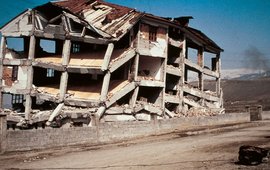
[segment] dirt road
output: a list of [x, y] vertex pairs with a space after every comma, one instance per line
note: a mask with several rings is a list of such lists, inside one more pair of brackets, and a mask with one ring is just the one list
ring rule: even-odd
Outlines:
[[177, 133], [151, 138], [140, 142], [136, 141], [127, 143], [123, 143], [119, 145], [111, 145], [103, 147], [78, 148], [74, 148], [68, 151], [58, 150], [40, 153], [23, 153], [0, 156], [0, 169], [56, 169], [120, 169], [124, 170], [129, 169], [200, 169], [270, 169], [270, 162], [256, 166], [245, 166], [235, 164], [238, 156], [238, 150], [240, 146], [246, 144], [264, 147], [270, 147], [270, 121], [248, 127], [213, 133], [209, 133], [192, 136], [188, 136], [182, 133]]

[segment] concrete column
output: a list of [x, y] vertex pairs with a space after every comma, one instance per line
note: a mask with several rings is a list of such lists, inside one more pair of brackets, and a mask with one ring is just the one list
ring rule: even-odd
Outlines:
[[67, 66], [69, 62], [70, 58], [71, 44], [71, 40], [65, 40], [64, 42], [62, 54], [62, 65]]
[[[67, 66], [69, 64], [70, 56], [71, 44], [71, 40], [65, 40], [63, 47], [62, 58], [62, 64], [63, 66]], [[62, 71], [60, 86], [60, 93], [59, 98], [60, 96], [60, 101], [63, 101], [66, 93], [67, 92], [68, 78], [68, 73], [69, 72], [65, 71], [63, 73]]]
[[[164, 55], [165, 59], [164, 60], [162, 59], [160, 60], [163, 60], [161, 65], [160, 67], [161, 73], [161, 75], [160, 80], [166, 84], [167, 68], [167, 64], [168, 50], [168, 46], [169, 38], [168, 31], [169, 31], [167, 27], [166, 32], [166, 47]], [[162, 90], [159, 96], [160, 102], [160, 104], [159, 105], [162, 110], [163, 113], [162, 114], [163, 118], [165, 115], [165, 97], [166, 93], [165, 92], [166, 87], [165, 85], [162, 89]]]
[[68, 73], [69, 72], [65, 71], [63, 73], [62, 71], [60, 86], [60, 93], [59, 95], [60, 101], [63, 101], [65, 97], [65, 95], [67, 91], [68, 77]]
[[34, 59], [35, 55], [36, 40], [35, 36], [33, 34], [30, 38], [29, 52], [28, 59], [30, 60]]
[[135, 58], [134, 65], [134, 80], [137, 81], [138, 79], [138, 75], [139, 61], [139, 54], [137, 54]]
[[101, 92], [100, 101], [104, 102], [105, 101], [106, 101], [109, 88], [111, 74], [108, 70], [103, 79], [103, 82]]
[[2, 86], [3, 80], [2, 82], [3, 74], [3, 64], [2, 62], [5, 56], [6, 46], [6, 37], [2, 36], [1, 40], [0, 55], [0, 108], [2, 108], [3, 99], [2, 92]]
[[178, 91], [179, 95], [179, 104], [177, 108], [177, 112], [179, 112], [179, 113], [184, 111], [183, 106], [184, 108], [184, 104], [183, 100], [184, 96], [183, 88], [185, 80], [186, 75], [185, 64], [184, 62], [187, 54], [186, 43], [186, 37], [184, 36], [182, 48], [182, 50], [180, 54], [180, 60], [179, 67], [181, 70], [182, 75], [181, 75], [179, 83]]
[[[203, 49], [201, 46], [198, 50], [197, 59], [198, 57], [198, 62], [197, 64], [201, 67], [203, 68], [204, 66], [204, 60]], [[198, 86], [201, 91], [205, 90], [204, 89], [203, 74], [201, 71], [198, 76], [199, 80], [198, 85], [200, 86]]]
[[[32, 107], [32, 99], [30, 93], [28, 94], [26, 94], [25, 111], [25, 120], [29, 120], [30, 118], [30, 114], [32, 110], [31, 105]], [[29, 53], [28, 58], [29, 60], [33, 60], [35, 56], [36, 39], [35, 36], [32, 35], [30, 38]], [[28, 65], [27, 76], [27, 89], [30, 90], [32, 89], [33, 77], [33, 68], [32, 63], [29, 67]]]
[[1, 54], [0, 52], [0, 57], [2, 60], [5, 56], [6, 46], [6, 37], [2, 36], [1, 39], [1, 50], [0, 48], [1, 52], [0, 50]]
[[113, 53], [114, 45], [113, 43], [109, 43], [105, 54], [102, 66], [101, 67], [102, 72], [103, 71], [107, 70], [109, 65], [112, 54]]
[[[189, 55], [188, 53], [188, 49], [186, 41], [186, 36], [184, 42], [185, 40], [185, 44], [183, 44], [183, 51], [184, 49], [183, 54], [184, 54], [183, 63], [184, 63], [186, 58], [187, 60]], [[185, 69], [185, 63], [183, 69], [184, 77], [184, 81], [187, 81], [188, 79], [188, 72], [186, 67]]]
[[129, 103], [132, 108], [135, 107], [137, 98], [138, 97], [139, 87], [136, 87], [134, 90], [134, 91], [129, 101]]
[[221, 85], [221, 65], [220, 54], [217, 54], [216, 57], [216, 70], [218, 73], [219, 76], [220, 77], [216, 78], [216, 92], [218, 96], [220, 95]]
[[6, 151], [7, 139], [6, 140], [7, 136], [7, 125], [6, 114], [0, 113], [0, 154], [5, 152]]

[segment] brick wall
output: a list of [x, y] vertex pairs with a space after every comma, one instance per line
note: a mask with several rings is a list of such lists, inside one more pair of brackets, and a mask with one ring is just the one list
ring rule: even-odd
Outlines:
[[51, 128], [32, 130], [7, 130], [6, 141], [6, 151], [12, 151], [25, 150], [40, 149], [56, 147], [79, 144], [95, 144], [107, 142], [112, 142], [121, 141], [134, 138], [158, 134], [163, 133], [171, 132], [175, 130], [183, 130], [196, 128], [197, 126], [214, 125], [233, 123], [249, 122], [249, 113], [237, 114], [227, 114], [209, 117], [204, 117], [180, 118], [176, 118], [164, 120], [145, 121], [127, 122], [117, 122], [101, 123], [97, 126], [93, 127], [88, 127], [66, 128], [68, 129], [61, 128], [57, 128], [53, 129]]

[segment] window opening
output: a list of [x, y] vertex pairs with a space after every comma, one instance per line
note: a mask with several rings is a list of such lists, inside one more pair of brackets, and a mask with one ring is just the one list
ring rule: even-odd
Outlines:
[[73, 45], [72, 43], [72, 53], [76, 53], [80, 52], [80, 44], [78, 44], [74, 43]]
[[24, 95], [20, 94], [12, 94], [12, 104], [16, 104], [23, 103]]
[[41, 39], [40, 42], [40, 47], [43, 49], [40, 49], [44, 52], [49, 53], [54, 53], [55, 55], [56, 51], [56, 42], [53, 40]]
[[54, 77], [54, 70], [55, 69], [47, 68], [47, 72], [46, 76], [49, 77]]
[[13, 66], [12, 71], [12, 81], [16, 81], [18, 77], [18, 66]]
[[27, 22], [28, 25], [32, 24], [32, 14], [29, 14], [28, 17], [28, 24]]
[[151, 26], [149, 26], [149, 40], [152, 41], [156, 41], [157, 39], [157, 27]]

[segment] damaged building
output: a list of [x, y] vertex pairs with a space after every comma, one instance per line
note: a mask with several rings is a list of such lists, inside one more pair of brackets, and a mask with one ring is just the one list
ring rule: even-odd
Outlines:
[[[221, 65], [220, 54], [223, 50], [214, 42], [200, 31], [189, 26], [189, 21], [193, 17], [166, 18], [155, 16], [151, 14], [140, 12], [134, 9], [113, 4], [100, 0], [68, 0], [64, 1], [51, 2], [23, 12], [2, 27], [0, 70], [1, 90], [0, 102], [3, 109], [8, 114], [9, 125], [15, 124], [22, 127], [39, 126], [77, 126], [92, 125], [102, 121], [149, 121], [155, 119], [166, 119], [184, 116], [198, 116], [206, 114], [219, 114], [223, 109], [222, 89], [220, 87], [220, 69]], [[22, 48], [18, 51], [9, 46], [9, 39], [20, 42]], [[216, 81], [216, 88], [206, 89], [203, 83], [207, 80]], [[12, 108], [8, 109], [3, 108], [3, 102], [8, 99], [4, 95], [9, 95]]]

